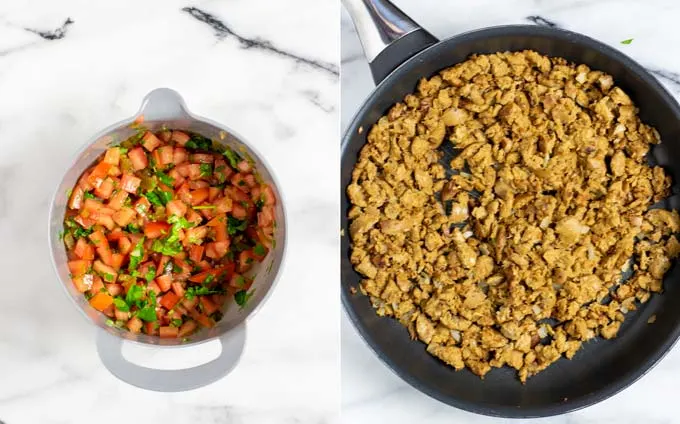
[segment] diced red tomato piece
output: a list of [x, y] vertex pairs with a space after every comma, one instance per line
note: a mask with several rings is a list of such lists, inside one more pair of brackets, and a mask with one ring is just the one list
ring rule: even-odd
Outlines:
[[252, 167], [249, 161], [245, 160], [241, 160], [237, 165], [237, 169], [238, 168], [240, 172], [246, 173], [250, 173], [252, 171]]
[[161, 326], [159, 332], [160, 338], [176, 338], [178, 337], [179, 329], [178, 327], [168, 326]]
[[176, 199], [169, 202], [166, 206], [166, 211], [169, 216], [175, 215], [179, 217], [184, 217], [187, 211], [187, 206], [182, 200]]
[[134, 208], [136, 212], [142, 216], [146, 217], [148, 213], [151, 206], [151, 204], [146, 197], [140, 197], [135, 203]]
[[102, 276], [102, 277], [106, 283], [112, 283], [116, 282], [117, 278], [117, 271], [111, 266], [99, 260], [95, 260], [92, 266], [93, 270]]
[[207, 227], [203, 226], [196, 227], [190, 228], [186, 231], [185, 237], [189, 243], [200, 244], [203, 238], [207, 236], [208, 231]]
[[74, 252], [78, 258], [85, 260], [90, 260], [88, 261], [94, 260], [94, 247], [90, 244], [83, 238], [78, 238], [74, 248]]
[[223, 268], [216, 268], [214, 269], [210, 269], [202, 272], [198, 274], [194, 275], [189, 278], [189, 281], [197, 283], [203, 283], [208, 276], [209, 275], [213, 275], [211, 276], [216, 277], [225, 270], [221, 269]]
[[130, 174], [125, 173], [121, 180], [121, 189], [131, 194], [136, 194], [137, 191], [141, 182], [141, 179]]
[[114, 311], [114, 315], [117, 321], [124, 321], [124, 322], [129, 320], [132, 314], [128, 311], [126, 312], [115, 309]]
[[240, 204], [233, 204], [231, 212], [231, 214], [234, 218], [242, 220], [246, 218], [247, 218], [248, 214], [246, 209]]
[[112, 231], [108, 233], [106, 237], [108, 241], [117, 241], [119, 240], [123, 237], [125, 237], [125, 233], [119, 228], [117, 228]]
[[95, 224], [94, 220], [90, 219], [91, 218], [86, 218], [80, 215], [79, 215], [75, 217], [74, 218], [75, 222], [79, 224], [80, 226], [84, 228], [89, 229]]
[[76, 187], [71, 194], [70, 199], [69, 197], [68, 207], [75, 210], [80, 209], [82, 205], [84, 196], [84, 190], [80, 187]]
[[140, 318], [135, 317], [131, 317], [128, 321], [126, 325], [129, 331], [136, 334], [140, 332], [143, 325], [143, 323]]
[[210, 328], [214, 326], [215, 324], [214, 320], [211, 318], [194, 310], [189, 310], [189, 315], [200, 324], [206, 328]]
[[88, 236], [88, 237], [92, 242], [96, 248], [104, 247], [108, 248], [109, 246], [108, 241], [106, 237], [102, 231], [95, 231]]
[[186, 149], [182, 147], [176, 147], [173, 152], [173, 162], [176, 166], [177, 165], [181, 164], [187, 161], [189, 155]]
[[219, 307], [210, 299], [206, 296], [201, 296], [200, 299], [200, 303], [202, 307], [204, 312], [208, 315], [210, 315], [217, 311]]
[[184, 296], [185, 292], [185, 290], [181, 282], [173, 282], [172, 285], [172, 289], [175, 294], [180, 298], [182, 298]]
[[114, 229], [115, 228], [115, 224], [111, 216], [109, 215], [98, 215], [97, 219], [97, 223], [107, 228], [109, 231]]
[[264, 202], [264, 204], [268, 206], [272, 206], [276, 204], [276, 197], [270, 185], [264, 184], [262, 190], [262, 195]]
[[121, 190], [114, 194], [109, 201], [107, 205], [108, 207], [112, 209], [117, 210], [123, 207], [124, 204], [128, 197], [128, 193], [125, 191]]
[[99, 292], [92, 297], [89, 302], [92, 307], [100, 311], [103, 311], [113, 304], [113, 297], [108, 294], [103, 292]]
[[209, 190], [210, 184], [206, 181], [202, 180], [198, 180], [196, 181], [191, 181], [188, 183], [191, 190], [194, 190], [202, 188], [208, 188]]
[[121, 175], [122, 173], [122, 172], [118, 166], [113, 166], [109, 169], [108, 174], [109, 176], [113, 177], [117, 177]]
[[192, 162], [202, 163], [205, 164], [209, 164], [213, 163], [214, 159], [213, 154], [195, 153], [189, 156]]
[[174, 155], [174, 150], [173, 146], [169, 145], [159, 147], [158, 152], [161, 166], [162, 165], [167, 165], [173, 163]]
[[272, 206], [263, 206], [262, 211], [258, 213], [257, 217], [258, 219], [258, 225], [260, 228], [267, 227], [271, 226], [274, 221], [274, 212]]
[[93, 281], [93, 274], [84, 274], [82, 275], [72, 277], [72, 281], [77, 290], [81, 293], [84, 293], [91, 288]]
[[171, 136], [171, 140], [174, 141], [181, 146], [183, 146], [190, 140], [190, 136], [186, 133], [181, 131], [175, 130], [173, 130]]
[[141, 144], [147, 151], [152, 152], [159, 146], [162, 144], [161, 140], [155, 135], [151, 132], [147, 131], [142, 138]]
[[227, 242], [229, 241], [229, 237], [227, 233], [227, 227], [225, 223], [221, 223], [221, 224], [214, 227], [215, 233], [215, 241], [218, 242]]
[[207, 199], [211, 202], [215, 199], [221, 194], [221, 190], [217, 187], [211, 187], [213, 186], [209, 187], [209, 199]]
[[191, 192], [192, 201], [192, 205], [198, 205], [200, 204], [208, 198], [209, 194], [209, 190], [206, 188], [200, 188]]
[[153, 291], [157, 296], [161, 294], [162, 292], [159, 286], [158, 285], [155, 281], [155, 280], [148, 283], [147, 288], [147, 290]]
[[80, 276], [86, 273], [92, 264], [92, 261], [88, 260], [74, 260], [68, 262], [68, 267], [70, 272], [72, 276]]
[[123, 293], [123, 289], [122, 285], [113, 283], [115, 284], [105, 284], [106, 289], [110, 295], [115, 297], [116, 296], [120, 295]]
[[158, 333], [158, 326], [156, 322], [146, 322], [143, 324], [144, 330], [144, 332], [148, 335], [157, 335]]
[[156, 238], [163, 236], [168, 233], [169, 229], [170, 229], [170, 225], [164, 222], [151, 222], [146, 224], [144, 228], [144, 232], [147, 237], [151, 239]]
[[89, 180], [96, 179], [104, 179], [108, 174], [108, 172], [112, 165], [108, 163], [104, 162], [99, 162], [92, 170], [89, 175]]
[[132, 149], [128, 152], [128, 156], [134, 169], [137, 171], [144, 169], [148, 166], [148, 159], [144, 151], [141, 147], [137, 147]]
[[164, 274], [160, 276], [155, 279], [157, 285], [158, 285], [162, 292], [169, 291], [172, 285], [172, 276], [169, 274]]
[[235, 202], [250, 202], [251, 198], [248, 194], [238, 188], [234, 187], [225, 187], [225, 194], [229, 197]]
[[174, 168], [169, 171], [168, 170], [168, 174], [173, 180], [173, 187], [178, 187], [182, 185], [186, 179]]
[[117, 147], [112, 147], [107, 149], [105, 155], [103, 159], [103, 163], [104, 162], [111, 165], [116, 166], [119, 164], [120, 156], [120, 149]]
[[88, 198], [86, 198], [83, 203], [83, 205], [81, 213], [86, 212], [90, 213], [99, 211], [103, 206], [104, 205], [100, 202], [94, 199]]
[[189, 335], [195, 330], [197, 326], [196, 321], [190, 320], [184, 323], [179, 329], [178, 336], [176, 337], [185, 337]]
[[133, 246], [133, 245], [129, 238], [125, 236], [122, 236], [118, 241], [118, 248], [121, 254], [126, 255], [130, 252]]
[[200, 245], [192, 245], [190, 249], [190, 256], [191, 261], [196, 262], [200, 262], [203, 256], [204, 251], [204, 247]]
[[223, 197], [221, 198], [216, 200], [212, 203], [215, 205], [215, 212], [221, 214], [226, 213], [231, 211], [233, 207], [233, 201], [231, 198], [227, 197]]
[[136, 216], [136, 211], [128, 207], [124, 207], [117, 211], [113, 214], [112, 218], [118, 226], [124, 227], [131, 223]]
[[246, 179], [247, 175], [251, 175], [249, 174], [237, 173], [232, 176], [230, 180], [233, 185], [239, 189], [247, 193], [248, 192], [250, 191], [250, 185], [249, 185], [247, 180]]
[[202, 218], [200, 214], [194, 210], [192, 209], [188, 209], [186, 216], [187, 221], [188, 221], [196, 225], [200, 224], [202, 222]]
[[117, 271], [120, 269], [124, 260], [124, 256], [122, 254], [118, 253], [112, 253], [111, 256], [110, 262], [110, 266], [116, 270]]
[[201, 178], [202, 178], [201, 173], [200, 164], [191, 164], [189, 165], [188, 166], [188, 178], [191, 180], [197, 180]]
[[159, 302], [162, 306], [169, 310], [173, 308], [177, 303], [180, 299], [180, 297], [173, 292], [169, 291], [163, 295]]
[[247, 271], [252, 268], [255, 259], [251, 250], [246, 250], [248, 251], [243, 251], [239, 253], [238, 264], [238, 269], [239, 273], [243, 273]]

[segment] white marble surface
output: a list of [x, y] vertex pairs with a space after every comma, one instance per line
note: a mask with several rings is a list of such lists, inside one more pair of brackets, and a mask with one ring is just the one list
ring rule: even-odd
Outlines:
[[[670, 91], [680, 97], [680, 85], [677, 81], [680, 71], [680, 56], [674, 53], [680, 43], [677, 21], [680, 16], [680, 3], [669, 1], [600, 0], [592, 1], [568, 0], [513, 0], [505, 1], [483, 0], [472, 2], [465, 0], [394, 0], [404, 11], [435, 35], [443, 39], [468, 30], [494, 25], [531, 22], [526, 17], [540, 16], [563, 28], [584, 33], [620, 49], [654, 72]], [[424, 422], [429, 424], [522, 422], [522, 420], [504, 420], [478, 416], [449, 407], [424, 395], [404, 383], [375, 357], [344, 314], [341, 323], [342, 365], [342, 423], [388, 422], [394, 424]], [[638, 423], [660, 424], [680, 422], [677, 406], [677, 394], [680, 389], [680, 346], [676, 346], [659, 365], [631, 387], [604, 402], [577, 412], [557, 417], [526, 421], [551, 424]], [[371, 76], [349, 17], [343, 10], [341, 28], [341, 86], [341, 127], [345, 129], [356, 110], [373, 88]], [[622, 45], [619, 41], [635, 38], [631, 45]]]
[[[2, 290], [0, 301], [0, 422], [5, 424], [156, 423], [337, 423], [339, 391], [338, 315], [337, 286], [318, 276], [338, 268], [337, 239], [338, 39], [339, 6], [336, 0], [298, 0], [279, 2], [262, 0], [200, 1], [171, 0], [90, 2], [75, 0], [0, 1], [0, 262]], [[150, 393], [118, 381], [101, 366], [94, 345], [95, 329], [84, 320], [65, 295], [52, 271], [46, 239], [48, 202], [63, 169], [80, 146], [101, 128], [135, 113], [145, 93], [163, 85], [180, 91], [192, 111], [234, 128], [268, 157], [287, 195], [290, 237], [287, 264], [272, 298], [248, 324], [248, 341], [238, 369], [222, 380], [198, 390], [177, 394]], [[218, 350], [216, 342], [178, 351], [149, 351], [133, 346], [127, 351], [144, 364], [196, 364], [212, 358]], [[215, 16], [212, 27], [205, 12]]]

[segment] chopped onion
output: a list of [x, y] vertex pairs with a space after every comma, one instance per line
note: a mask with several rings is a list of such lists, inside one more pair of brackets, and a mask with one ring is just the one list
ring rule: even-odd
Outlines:
[[538, 334], [541, 339], [545, 338], [549, 335], [545, 326], [541, 326], [538, 330]]
[[452, 337], [457, 343], [461, 341], [461, 333], [457, 330], [451, 330], [451, 335]]
[[466, 240], [467, 239], [473, 236], [475, 234], [471, 231], [465, 231], [463, 234], [463, 236]]
[[546, 229], [550, 225], [551, 221], [549, 217], [544, 217], [541, 221], [539, 225], [540, 228], [542, 229]]
[[542, 309], [537, 305], [532, 305], [532, 309], [533, 313], [537, 315], [541, 313], [542, 311]]
[[629, 311], [627, 307], [623, 306], [621, 306], [620, 309], [620, 311], [624, 314], [628, 313]]
[[594, 260], [596, 257], [594, 248], [590, 243], [587, 248], [588, 254], [588, 259], [590, 260]]

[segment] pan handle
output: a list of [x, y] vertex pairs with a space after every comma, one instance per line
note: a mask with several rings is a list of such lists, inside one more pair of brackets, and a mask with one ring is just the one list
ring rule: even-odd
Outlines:
[[377, 85], [402, 63], [417, 53], [439, 41], [435, 37], [421, 27], [391, 2], [387, 0], [343, 0], [344, 5], [350, 14], [360, 40], [372, 73], [374, 81]]

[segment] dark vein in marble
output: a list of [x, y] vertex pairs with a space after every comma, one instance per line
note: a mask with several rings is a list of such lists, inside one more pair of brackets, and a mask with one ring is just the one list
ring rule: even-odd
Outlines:
[[675, 72], [668, 71], [661, 69], [657, 69], [647, 68], [648, 73], [649, 72], [658, 78], [663, 80], [667, 82], [674, 87], [674, 91], [680, 92], [680, 74]]
[[64, 38], [66, 34], [69, 25], [73, 24], [74, 22], [69, 16], [62, 25], [62, 26], [52, 31], [40, 31], [35, 29], [29, 28], [24, 28], [25, 30], [33, 33], [38, 35], [42, 38], [49, 41], [58, 40]]
[[229, 36], [233, 37], [246, 49], [258, 49], [273, 53], [282, 57], [294, 60], [298, 63], [304, 64], [331, 74], [337, 76], [340, 74], [337, 66], [328, 62], [320, 61], [303, 57], [282, 49], [275, 46], [269, 41], [256, 38], [246, 38], [236, 33], [222, 21], [213, 15], [195, 7], [186, 7], [180, 10], [190, 14], [194, 18], [212, 27], [215, 31], [218, 38], [223, 39]]
[[525, 18], [527, 20], [537, 25], [542, 26], [553, 28], [559, 28], [559, 27], [556, 23], [538, 15], [533, 15]]
[[311, 90], [303, 90], [301, 93], [306, 99], [321, 110], [326, 113], [330, 113], [334, 111], [335, 107], [331, 105], [324, 104], [321, 100], [319, 93]]

